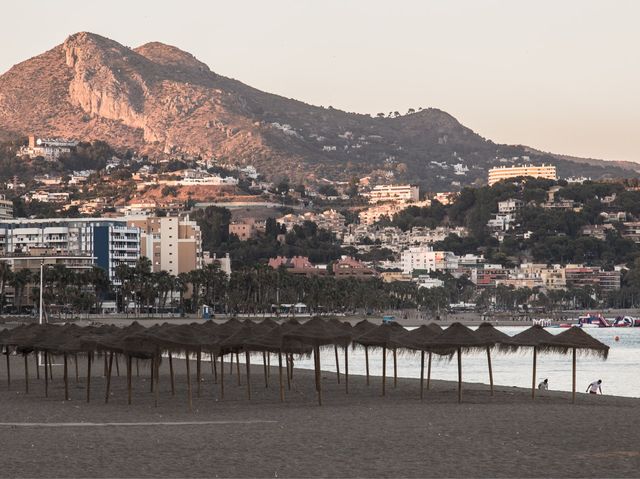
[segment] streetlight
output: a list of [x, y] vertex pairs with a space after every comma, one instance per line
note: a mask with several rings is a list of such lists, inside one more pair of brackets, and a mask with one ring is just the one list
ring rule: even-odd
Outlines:
[[41, 260], [40, 271], [40, 278], [39, 301], [39, 325], [42, 325], [44, 317], [43, 316], [43, 279], [44, 263], [44, 259]]

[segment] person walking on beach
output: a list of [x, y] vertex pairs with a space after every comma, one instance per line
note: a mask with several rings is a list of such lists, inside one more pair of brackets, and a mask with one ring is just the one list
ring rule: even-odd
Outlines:
[[548, 379], [546, 378], [541, 382], [539, 383], [538, 388], [540, 390], [548, 390]]
[[601, 395], [602, 393], [601, 385], [602, 381], [603, 380], [599, 379], [598, 380], [593, 382], [588, 386], [587, 391], [591, 394], [598, 394], [598, 391]]

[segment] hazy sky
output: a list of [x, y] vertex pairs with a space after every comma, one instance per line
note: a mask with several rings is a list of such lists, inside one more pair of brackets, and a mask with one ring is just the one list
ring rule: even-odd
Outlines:
[[0, 31], [0, 71], [61, 43], [69, 33], [89, 30], [134, 47], [150, 41], [161, 41], [189, 51], [215, 71], [261, 89], [314, 104], [367, 113], [405, 111], [410, 107], [435, 107], [443, 109], [480, 134], [495, 141], [526, 144], [547, 151], [593, 157], [640, 161], [640, 0], [538, 0], [534, 1], [444, 0], [440, 1], [362, 0], [151, 1], [5, 0], [3, 6], [4, 25]]

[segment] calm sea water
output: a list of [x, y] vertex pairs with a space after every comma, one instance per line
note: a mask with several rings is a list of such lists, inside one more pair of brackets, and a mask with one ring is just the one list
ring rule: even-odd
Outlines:
[[[602, 389], [605, 394], [632, 397], [640, 397], [640, 328], [589, 328], [587, 332], [610, 347], [608, 359], [604, 360], [589, 356], [577, 355], [577, 391], [585, 391], [590, 382], [597, 379], [603, 379]], [[492, 362], [495, 385], [515, 386], [530, 388], [532, 372], [532, 353], [529, 347], [517, 353], [500, 353], [492, 350]], [[571, 391], [571, 354], [564, 356], [556, 354], [539, 353], [537, 361], [537, 383], [547, 377], [551, 390]], [[463, 353], [462, 359], [463, 381], [489, 384], [486, 353]], [[457, 381], [457, 361], [435, 360], [435, 354], [432, 366], [432, 379]], [[420, 357], [398, 355], [398, 377], [420, 378]], [[349, 369], [351, 374], [365, 374], [364, 350], [349, 348]], [[381, 351], [369, 352], [370, 375], [380, 376], [382, 372]], [[323, 350], [321, 354], [322, 370], [335, 371], [335, 357], [332, 350]], [[297, 368], [313, 369], [313, 359], [299, 359], [294, 363]], [[528, 327], [500, 327], [499, 329], [509, 335], [515, 335]], [[387, 375], [393, 375], [392, 353], [387, 356]], [[557, 334], [565, 330], [560, 328], [547, 328], [551, 333]], [[344, 355], [340, 350], [341, 373], [344, 369]], [[619, 340], [615, 341], [617, 335]]]

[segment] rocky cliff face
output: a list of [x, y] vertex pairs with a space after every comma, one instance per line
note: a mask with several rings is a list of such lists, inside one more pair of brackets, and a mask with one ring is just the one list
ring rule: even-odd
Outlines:
[[[90, 33], [77, 33], [51, 50], [15, 66], [0, 77], [0, 131], [21, 135], [31, 134], [70, 137], [86, 140], [101, 139], [115, 146], [153, 154], [181, 154], [200, 155], [242, 164], [252, 164], [267, 175], [314, 179], [329, 177], [346, 179], [371, 174], [407, 181], [417, 181], [431, 188], [450, 188], [453, 182], [468, 183], [485, 177], [486, 169], [497, 162], [497, 157], [511, 157], [527, 153], [523, 148], [497, 145], [482, 138], [442, 111], [429, 109], [393, 118], [378, 118], [314, 106], [259, 91], [241, 83], [218, 75], [191, 55], [174, 47], [155, 42], [131, 49], [109, 39]], [[574, 163], [535, 153], [539, 160], [552, 161], [569, 171]], [[600, 166], [589, 166], [598, 170], [590, 176], [599, 176]]]

